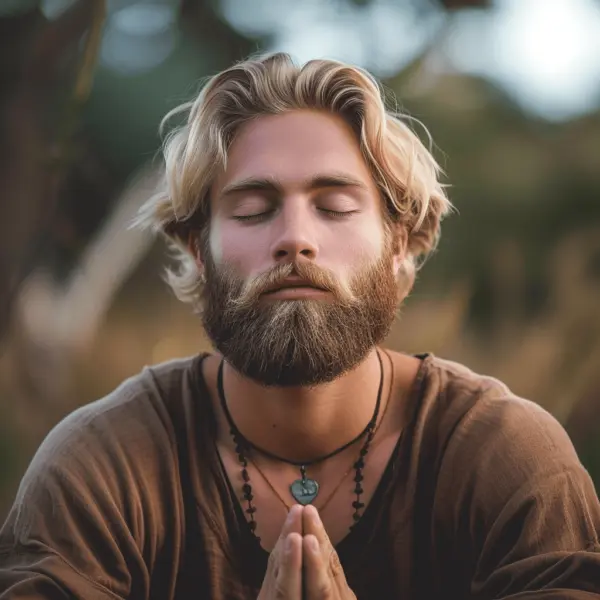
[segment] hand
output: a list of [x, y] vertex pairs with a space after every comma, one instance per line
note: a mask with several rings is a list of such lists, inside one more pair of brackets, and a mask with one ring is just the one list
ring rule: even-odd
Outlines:
[[277, 542], [269, 557], [267, 569], [259, 595], [257, 600], [302, 600], [302, 554], [303, 550], [302, 531], [302, 521], [303, 507], [299, 505], [294, 505], [289, 512]]
[[349, 588], [337, 553], [330, 541], [317, 510], [314, 506], [308, 505], [302, 511], [303, 536], [302, 541], [302, 562], [304, 573], [303, 588], [306, 600], [356, 600], [356, 596]]

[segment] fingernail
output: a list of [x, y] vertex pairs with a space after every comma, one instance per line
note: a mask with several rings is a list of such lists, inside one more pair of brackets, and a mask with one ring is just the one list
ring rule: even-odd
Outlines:
[[318, 540], [314, 537], [309, 537], [307, 541], [308, 541], [309, 548], [314, 554], [319, 553], [320, 550]]
[[286, 539], [285, 544], [285, 551], [286, 553], [290, 553], [292, 550], [293, 546], [293, 542], [290, 536], [289, 535]]

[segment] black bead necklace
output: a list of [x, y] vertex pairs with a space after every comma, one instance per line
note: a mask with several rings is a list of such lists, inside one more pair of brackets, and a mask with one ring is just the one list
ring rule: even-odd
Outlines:
[[366, 435], [365, 441], [359, 452], [359, 457], [353, 466], [355, 470], [354, 480], [355, 484], [354, 492], [356, 499], [352, 504], [354, 509], [352, 529], [361, 518], [360, 510], [366, 506], [360, 499], [363, 492], [362, 482], [364, 478], [362, 472], [365, 465], [365, 458], [368, 453], [374, 435], [380, 409], [383, 385], [383, 363], [378, 349], [377, 354], [380, 370], [380, 379], [374, 412], [372, 417], [364, 429], [355, 438], [328, 454], [309, 461], [294, 461], [281, 457], [258, 446], [249, 440], [239, 431], [229, 411], [225, 396], [223, 380], [224, 360], [220, 362], [217, 381], [218, 392], [221, 406], [227, 420], [241, 468], [243, 497], [247, 501], [248, 507], [245, 511], [249, 516], [249, 527], [254, 536], [257, 524], [254, 516], [256, 509], [252, 502], [254, 498], [251, 487], [246, 454], [248, 450], [254, 450], [272, 459], [294, 465], [300, 468], [300, 479], [295, 480], [290, 486], [290, 492], [297, 502], [305, 505], [313, 502], [319, 492], [319, 485], [317, 481], [306, 476], [306, 468], [322, 462], [340, 453], [357, 442]]

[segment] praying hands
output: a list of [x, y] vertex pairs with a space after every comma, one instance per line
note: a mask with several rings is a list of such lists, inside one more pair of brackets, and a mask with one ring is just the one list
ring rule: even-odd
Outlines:
[[356, 596], [349, 588], [336, 551], [330, 541], [316, 508], [310, 505], [306, 506], [295, 505], [290, 510], [278, 540], [270, 556], [267, 570], [258, 600], [273, 600], [277, 599], [290, 600], [356, 600]]

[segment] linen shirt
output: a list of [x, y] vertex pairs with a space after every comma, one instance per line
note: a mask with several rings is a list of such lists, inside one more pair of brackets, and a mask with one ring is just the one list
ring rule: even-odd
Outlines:
[[[269, 556], [250, 531], [235, 489], [227, 478], [216, 448], [216, 420], [201, 369], [202, 355], [146, 368], [105, 398], [79, 408], [56, 426], [45, 439], [29, 466], [0, 535], [0, 600], [48, 599], [117, 600], [257, 599]], [[600, 598], [600, 505], [592, 482], [561, 425], [542, 407], [514, 395], [501, 382], [431, 355], [424, 355], [412, 393], [405, 399], [403, 431], [360, 523], [336, 546], [349, 584], [359, 599], [566, 599], [579, 600]]]

